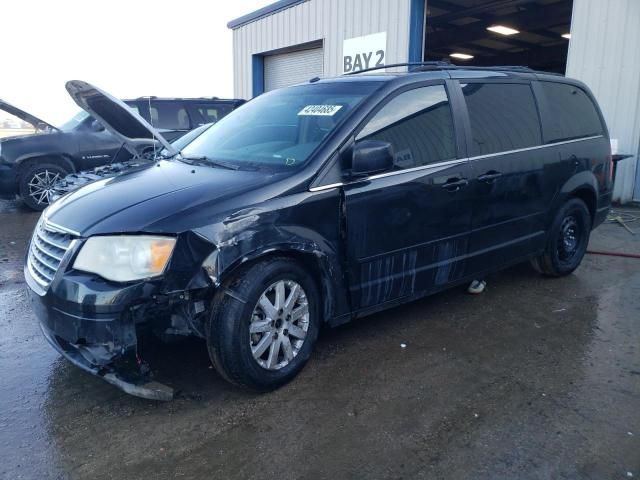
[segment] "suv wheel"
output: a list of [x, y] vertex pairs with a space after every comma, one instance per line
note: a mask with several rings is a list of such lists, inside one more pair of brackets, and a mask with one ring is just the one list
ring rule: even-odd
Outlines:
[[20, 177], [19, 188], [20, 195], [27, 206], [34, 210], [44, 210], [51, 202], [52, 196], [54, 192], [54, 185], [68, 173], [65, 169], [58, 165], [50, 163], [37, 163], [27, 167]]
[[586, 251], [589, 240], [591, 228], [591, 218], [588, 208], [582, 200], [575, 198], [565, 203], [557, 213], [552, 224], [545, 252], [540, 256], [532, 260], [533, 267], [538, 271], [546, 275], [558, 277], [570, 274], [580, 265]]
[[235, 384], [259, 391], [270, 391], [286, 383], [299, 373], [309, 358], [317, 339], [319, 328], [319, 296], [315, 282], [306, 271], [290, 259], [282, 258], [272, 258], [258, 263], [242, 271], [214, 297], [214, 305], [207, 332], [207, 345], [212, 362], [223, 377]]

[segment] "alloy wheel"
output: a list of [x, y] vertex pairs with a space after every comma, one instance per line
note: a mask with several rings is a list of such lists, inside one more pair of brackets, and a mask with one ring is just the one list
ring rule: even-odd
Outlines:
[[309, 325], [309, 306], [306, 294], [299, 284], [291, 280], [279, 280], [268, 287], [261, 295], [253, 311], [249, 328], [250, 344], [253, 357], [260, 366], [268, 370], [278, 370], [288, 365], [299, 353], [305, 341]]
[[39, 205], [46, 205], [50, 203], [53, 194], [55, 190], [54, 189], [55, 184], [60, 180], [60, 174], [46, 169], [34, 174], [28, 184], [29, 190], [29, 196]]

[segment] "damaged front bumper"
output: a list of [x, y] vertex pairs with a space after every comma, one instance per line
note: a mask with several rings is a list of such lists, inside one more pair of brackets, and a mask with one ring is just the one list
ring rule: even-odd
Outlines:
[[[84, 238], [57, 232], [63, 227], [49, 226], [47, 231], [52, 235], [42, 235], [38, 229], [28, 247], [25, 260], [24, 273], [32, 306], [44, 334], [53, 347], [75, 365], [90, 373], [98, 376], [128, 393], [139, 397], [156, 400], [170, 400], [174, 397], [172, 389], [153, 380], [150, 368], [142, 358], [144, 341], [150, 334], [168, 342], [177, 336], [195, 336], [203, 338], [209, 304], [214, 290], [217, 264], [214, 246], [201, 236], [190, 232], [181, 235], [174, 250], [170, 268], [165, 270], [162, 276], [129, 282], [116, 282], [107, 280], [95, 274], [73, 269], [74, 259], [83, 246]], [[42, 255], [61, 256], [57, 265]], [[43, 248], [43, 241], [57, 249]]]
[[[59, 280], [44, 292], [31, 276], [26, 268], [25, 275], [28, 286], [30, 300], [45, 338], [55, 349], [73, 364], [92, 374], [100, 377], [129, 394], [147, 399], [167, 401], [173, 398], [174, 393], [172, 388], [154, 381], [145, 363], [140, 360], [137, 353], [138, 341], [137, 330], [145, 320], [148, 306], [139, 302], [142, 298], [153, 299], [153, 285], [146, 282], [128, 286], [115, 290], [103, 282], [90, 279], [87, 275], [73, 275]], [[131, 299], [138, 299], [137, 303], [131, 303]]]
[[166, 401], [173, 400], [174, 392], [171, 387], [154, 381], [143, 374], [138, 372], [133, 372], [129, 375], [125, 375], [110, 365], [100, 366], [97, 362], [97, 358], [93, 356], [96, 350], [105, 352], [109, 349], [103, 345], [94, 346], [77, 345], [71, 344], [55, 334], [42, 323], [40, 323], [41, 330], [49, 343], [62, 355], [73, 364], [89, 373], [100, 377], [111, 384], [131, 395], [151, 400]]

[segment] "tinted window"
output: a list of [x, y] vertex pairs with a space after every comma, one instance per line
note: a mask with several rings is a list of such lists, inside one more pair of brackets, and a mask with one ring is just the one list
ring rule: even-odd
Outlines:
[[196, 110], [199, 115], [201, 123], [214, 123], [216, 122], [226, 115], [232, 110], [232, 106], [228, 105], [197, 105]]
[[181, 130], [185, 130], [190, 129], [190, 124], [188, 115], [186, 110], [182, 104], [177, 102], [171, 101], [157, 102], [151, 101], [150, 110], [151, 123], [154, 127], [162, 129]]
[[531, 87], [524, 84], [494, 84], [471, 83], [461, 85], [466, 102], [470, 119], [472, 139], [472, 155], [481, 155], [541, 145], [541, 132], [537, 110]]
[[545, 95], [548, 112], [544, 119], [545, 133], [546, 142], [558, 141], [603, 134], [603, 128], [597, 111], [592, 101], [582, 89], [568, 84], [545, 82], [539, 82]]
[[450, 106], [444, 86], [439, 85], [420, 88], [405, 92], [393, 98], [371, 119], [358, 136], [358, 140], [365, 139], [385, 141], [392, 144], [395, 152], [395, 167], [400, 168], [410, 168], [455, 158], [456, 154], [454, 129]]

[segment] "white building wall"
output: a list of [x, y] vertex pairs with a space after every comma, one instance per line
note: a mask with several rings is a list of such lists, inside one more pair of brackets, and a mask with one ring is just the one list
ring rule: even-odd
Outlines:
[[604, 115], [612, 138], [618, 139], [618, 152], [632, 154], [633, 158], [619, 162], [613, 199], [624, 203], [632, 200], [637, 173], [640, 138], [640, 0], [574, 0], [571, 30], [566, 75], [583, 81], [591, 88], [599, 103]]
[[234, 94], [236, 98], [252, 98], [252, 55], [259, 54], [310, 42], [323, 41], [324, 47], [324, 75], [328, 77], [342, 74], [342, 45], [344, 39], [380, 32], [387, 32], [387, 50], [385, 64], [407, 62], [409, 42], [410, 0], [309, 0], [302, 3], [239, 27], [233, 30], [234, 84]]

